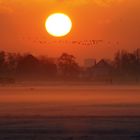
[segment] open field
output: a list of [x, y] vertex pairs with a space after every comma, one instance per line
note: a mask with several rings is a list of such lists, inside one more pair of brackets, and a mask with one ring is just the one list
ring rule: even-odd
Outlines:
[[58, 86], [49, 85], [51, 86], [22, 86], [0, 87], [0, 140], [33, 140], [31, 139], [40, 140], [136, 140], [140, 139], [140, 86], [82, 86], [78, 85], [76, 86], [72, 85]]

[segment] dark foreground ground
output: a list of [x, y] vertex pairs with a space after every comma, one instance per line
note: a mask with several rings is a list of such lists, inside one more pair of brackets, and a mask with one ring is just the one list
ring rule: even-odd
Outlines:
[[21, 87], [1, 87], [0, 90], [0, 140], [140, 140], [140, 86], [45, 86], [41, 87], [31, 86], [23, 86]]
[[0, 140], [140, 140], [140, 117], [63, 117], [47, 117], [32, 116], [28, 117], [1, 117], [0, 120]]

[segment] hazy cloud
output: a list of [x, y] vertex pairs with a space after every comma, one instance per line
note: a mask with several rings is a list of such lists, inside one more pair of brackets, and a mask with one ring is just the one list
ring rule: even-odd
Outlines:
[[64, 2], [75, 5], [82, 5], [91, 4], [89, 3], [94, 4], [95, 4], [99, 6], [109, 6], [113, 4], [119, 3], [124, 1], [126, 0], [66, 0], [68, 1], [62, 0], [62, 2]]
[[0, 0], [0, 14], [3, 13], [12, 13], [13, 12], [13, 8], [12, 10], [11, 6], [9, 6], [7, 2], [8, 1]]
[[107, 6], [118, 3], [125, 1], [123, 0], [93, 0], [94, 2], [100, 6]]
[[115, 3], [119, 3], [123, 1], [126, 1], [124, 0], [50, 0], [52, 1], [48, 0], [30, 0], [26, 1], [20, 0], [0, 0], [0, 4], [4, 4], [5, 2], [5, 4], [18, 3], [22, 4], [33, 3], [68, 3], [74, 5], [74, 4], [77, 5], [87, 4], [92, 3], [96, 4], [100, 6], [107, 6]]

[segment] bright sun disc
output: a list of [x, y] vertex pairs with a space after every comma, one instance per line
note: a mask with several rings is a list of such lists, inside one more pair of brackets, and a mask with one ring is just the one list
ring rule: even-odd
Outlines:
[[62, 13], [57, 13], [50, 15], [47, 19], [45, 23], [45, 25], [47, 32], [53, 36], [57, 37], [61, 37], [67, 35], [70, 31], [72, 27], [72, 23], [69, 17], [66, 15]]

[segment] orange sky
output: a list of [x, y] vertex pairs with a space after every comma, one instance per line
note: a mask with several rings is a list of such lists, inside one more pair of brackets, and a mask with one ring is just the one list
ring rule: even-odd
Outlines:
[[[132, 50], [136, 48], [140, 47], [140, 43], [139, 39], [140, 35], [140, 0], [51, 0], [53, 1], [47, 0], [0, 0], [0, 50], [3, 50], [17, 52], [30, 52], [34, 54], [43, 54], [54, 57], [59, 56], [62, 52], [66, 52], [74, 54], [79, 60], [86, 58], [92, 58], [111, 57], [115, 51], [121, 48], [128, 50]], [[48, 34], [45, 29], [44, 23], [48, 15], [54, 12], [63, 12], [69, 15], [72, 20], [73, 24], [73, 28], [69, 35], [65, 37], [59, 39], [60, 40], [74, 41], [75, 40], [79, 41], [82, 40], [100, 39], [104, 41], [100, 44], [99, 44], [94, 47], [89, 46], [85, 47], [85, 46], [76, 45], [69, 43], [64, 44], [62, 43], [40, 44], [39, 41], [56, 41], [57, 39], [49, 35]]]

